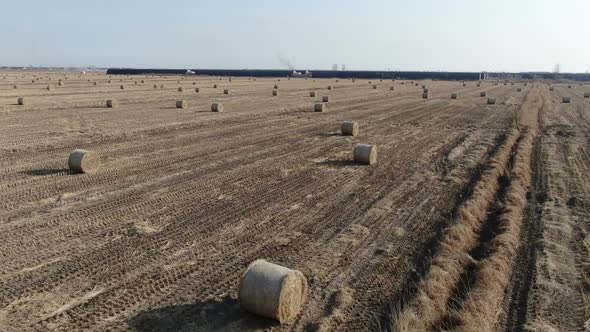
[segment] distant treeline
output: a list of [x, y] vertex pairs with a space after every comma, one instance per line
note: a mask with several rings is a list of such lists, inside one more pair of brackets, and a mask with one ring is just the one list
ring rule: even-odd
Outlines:
[[[476, 72], [433, 72], [411, 71], [344, 71], [322, 70], [312, 70], [312, 75], [316, 78], [353, 78], [376, 79], [408, 79], [419, 80], [423, 79], [444, 80], [479, 80], [482, 73]], [[269, 77], [283, 77], [292, 76], [293, 70], [242, 69], [189, 69], [197, 75], [224, 76]], [[149, 74], [162, 75], [182, 75], [187, 73], [187, 69], [146, 69], [124, 68], [109, 68], [106, 74], [119, 75], [145, 75]], [[495, 73], [487, 72], [486, 74], [491, 78], [513, 77], [517, 76], [526, 79], [555, 79], [556, 75], [552, 73]], [[590, 81], [590, 74], [571, 74], [563, 73], [557, 75], [557, 78], [584, 81]], [[305, 70], [295, 70], [304, 74]]]

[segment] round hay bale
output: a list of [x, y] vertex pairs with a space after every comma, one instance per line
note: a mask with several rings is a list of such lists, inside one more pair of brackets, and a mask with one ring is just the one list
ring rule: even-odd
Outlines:
[[326, 95], [327, 96], [322, 96], [322, 102], [329, 102], [330, 100], [330, 96]]
[[165, 88], [164, 84], [162, 84], [158, 87], [161, 89], [164, 89]]
[[213, 88], [217, 88], [218, 86], [219, 85], [215, 84], [214, 83]]
[[357, 136], [359, 132], [359, 127], [358, 122], [354, 121], [346, 121], [342, 123], [341, 127], [342, 135], [349, 136]]
[[316, 103], [314, 106], [314, 112], [323, 112], [327, 111], [327, 107], [325, 103]]
[[550, 89], [550, 91], [554, 91], [554, 87], [550, 87], [549, 91]]
[[181, 108], [183, 109], [188, 107], [188, 105], [186, 101], [184, 100], [177, 100], [176, 103], [176, 108]]
[[143, 80], [141, 80], [141, 83], [144, 84], [146, 82]]
[[157, 84], [154, 84], [153, 87], [155, 89], [159, 88], [158, 87]]
[[193, 87], [195, 84], [196, 86], [196, 82], [192, 82]]
[[584, 98], [590, 98], [590, 93], [584, 93]]
[[517, 92], [521, 92], [523, 90], [521, 88], [517, 88]]
[[178, 92], [183, 92], [183, 88], [182, 87], [178, 87]]
[[109, 84], [113, 82], [109, 79], [108, 82]]
[[569, 87], [571, 90], [572, 86], [573, 85], [568, 85], [568, 89]]
[[353, 158], [355, 162], [365, 164], [371, 165], [377, 162], [377, 147], [373, 145], [367, 144], [357, 144], [353, 151]]
[[377, 89], [377, 85], [373, 85], [373, 89]]
[[310, 97], [316, 97], [316, 92], [314, 91], [312, 91], [309, 93]]
[[93, 85], [96, 86], [97, 86], [97, 82], [93, 82]]
[[24, 97], [19, 97], [17, 100], [17, 104], [20, 105], [25, 105], [25, 101]]
[[329, 90], [333, 90], [333, 88], [330, 84], [327, 88]]
[[63, 82], [59, 81], [61, 82], [58, 82], [58, 86], [63, 86]]
[[211, 111], [214, 112], [224, 112], [224, 108], [222, 104], [220, 103], [213, 103], [211, 106]]
[[466, 87], [466, 83], [463, 83], [462, 86], [465, 87]]
[[277, 84], [275, 84], [273, 88], [275, 89], [279, 89], [279, 85]]
[[422, 89], [426, 89], [426, 85], [424, 84], [422, 84]]
[[223, 93], [227, 95], [231, 94], [230, 93], [228, 89], [224, 89]]
[[428, 88], [424, 88], [423, 91], [423, 93], [429, 93], [429, 89]]
[[49, 92], [52, 88], [49, 84], [46, 88]]
[[125, 89], [125, 86], [124, 85], [120, 85], [120, 89]]
[[100, 166], [100, 159], [96, 153], [94, 152], [81, 149], [75, 149], [70, 155], [68, 159], [68, 165], [70, 169], [78, 173], [92, 173], [98, 170]]
[[138, 85], [138, 81], [134, 81], [134, 85]]
[[299, 271], [291, 269], [259, 259], [250, 264], [243, 275], [239, 283], [238, 298], [241, 307], [245, 310], [258, 315], [277, 320], [281, 323], [286, 323], [294, 319], [298, 314], [307, 297], [308, 286], [305, 276]]
[[415, 83], [415, 86], [419, 86], [419, 84], [417, 83]]
[[390, 91], [394, 91], [394, 86], [391, 86], [390, 89]]
[[273, 90], [272, 93], [273, 96], [278, 96], [279, 92], [278, 94], [278, 90]]
[[451, 99], [457, 99], [458, 98], [458, 94], [456, 93], [452, 93], [451, 95]]
[[195, 92], [198, 93], [200, 92], [200, 90], [197, 86], [197, 88], [195, 88]]
[[487, 92], [485, 91], [484, 91], [480, 93], [481, 98], [482, 97], [486, 97], [487, 96]]
[[107, 108], [114, 108], [118, 106], [118, 102], [115, 100], [107, 100], [106, 103]]
[[18, 89], [18, 85], [16, 84], [14, 84], [13, 87], [14, 89]]
[[567, 96], [565, 96], [562, 98], [562, 102], [565, 103], [570, 103], [571, 101], [571, 97]]
[[487, 102], [487, 104], [492, 105], [496, 103], [496, 98], [494, 97], [488, 97]]
[[428, 99], [429, 98], [429, 94], [426, 92], [427, 93], [423, 93], [422, 96], [423, 99]]

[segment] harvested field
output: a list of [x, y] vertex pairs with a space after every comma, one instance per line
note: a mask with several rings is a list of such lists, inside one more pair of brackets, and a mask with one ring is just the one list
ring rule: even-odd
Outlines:
[[[409, 330], [419, 324], [426, 329], [501, 331], [539, 330], [582, 331], [589, 317], [590, 258], [590, 110], [584, 87], [553, 83], [554, 91], [544, 84], [527, 85], [520, 93], [510, 86], [483, 81], [480, 86], [448, 81], [392, 82], [393, 90], [367, 88], [367, 80], [301, 79], [281, 80], [279, 99], [269, 93], [277, 78], [223, 78], [199, 76], [116, 76], [51, 72], [35, 73], [39, 79], [32, 83], [33, 72], [7, 72], [0, 82], [0, 292], [0, 331], [218, 331], [344, 331]], [[308, 286], [306, 301], [292, 323], [284, 324], [240, 310], [237, 285], [247, 267], [258, 258], [303, 272]], [[78, 148], [100, 155], [100, 170], [79, 175], [68, 168], [68, 155]], [[378, 146], [378, 161], [371, 166], [354, 163], [352, 151], [359, 142]], [[322, 94], [310, 95], [331, 85], [329, 112], [314, 112], [314, 105], [322, 102]], [[342, 121], [356, 121], [361, 129], [357, 136], [341, 136]], [[200, 92], [182, 95], [189, 108], [175, 108], [179, 87]], [[67, 75], [67, 84], [48, 91], [47, 86]], [[452, 270], [447, 279], [431, 278], [445, 269]], [[116, 109], [104, 107], [107, 98], [120, 102]], [[498, 102], [489, 106], [481, 93], [494, 96]], [[223, 112], [211, 112], [212, 103], [223, 103]], [[422, 99], [421, 84], [429, 87], [428, 99]], [[15, 103], [20, 96], [28, 101], [22, 106]], [[216, 84], [232, 93], [222, 95]], [[565, 95], [571, 96], [571, 103], [561, 103]]]

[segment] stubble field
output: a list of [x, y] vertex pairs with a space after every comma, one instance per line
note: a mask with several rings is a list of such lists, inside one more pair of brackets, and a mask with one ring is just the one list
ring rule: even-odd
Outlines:
[[[222, 77], [136, 76], [0, 71], [0, 331], [134, 330], [139, 331], [278, 331], [447, 330], [518, 331], [523, 329], [577, 331], [588, 325], [590, 278], [590, 147], [590, 100], [582, 95], [590, 90], [588, 85], [543, 82], [513, 83], [436, 81], [320, 79]], [[241, 311], [237, 298], [238, 282], [247, 265], [259, 257], [303, 272], [310, 286], [307, 300], [295, 321], [284, 325]], [[95, 174], [75, 174], [66, 167], [69, 153], [79, 147], [99, 154], [103, 166]], [[371, 166], [354, 164], [351, 151], [357, 142], [377, 145], [379, 161]], [[341, 136], [339, 129], [345, 119], [359, 122], [360, 134], [354, 137]], [[313, 112], [313, 106], [325, 95], [331, 96], [327, 112]], [[212, 102], [222, 102], [224, 113], [210, 112]], [[495, 105], [488, 105], [482, 91], [497, 98]], [[106, 99], [118, 100], [118, 107], [106, 108]], [[188, 108], [175, 108], [176, 100], [186, 100]], [[429, 99], [422, 99], [422, 84], [429, 89]], [[272, 96], [273, 85], [279, 84], [279, 96]], [[572, 96], [572, 103], [562, 103], [562, 96]], [[25, 105], [17, 105], [18, 97], [25, 97]]]

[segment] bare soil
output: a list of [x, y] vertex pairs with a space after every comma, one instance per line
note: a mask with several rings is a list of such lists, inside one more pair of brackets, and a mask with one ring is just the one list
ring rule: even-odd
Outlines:
[[[405, 81], [311, 79], [243, 78], [118, 76], [53, 72], [0, 72], [0, 331], [288, 331], [373, 331], [390, 329], [391, 306], [407, 306], [412, 300], [412, 288], [425, 276], [446, 228], [453, 224], [458, 207], [470, 196], [484, 167], [504, 143], [506, 134], [534, 118], [537, 132], [531, 158], [532, 175], [518, 249], [511, 264], [510, 283], [503, 294], [495, 330], [580, 331], [589, 319], [590, 181], [590, 100], [582, 98], [588, 87], [555, 84], [555, 92], [540, 83], [515, 86], [483, 82], [480, 88], [473, 82], [421, 81], [418, 87]], [[259, 257], [302, 271], [311, 286], [303, 310], [293, 323], [284, 325], [241, 311], [236, 298], [239, 279], [247, 265]], [[66, 167], [69, 153], [77, 148], [95, 151], [101, 158], [102, 167], [94, 174], [75, 174]], [[351, 151], [357, 142], [378, 145], [378, 162], [370, 166], [353, 164]], [[344, 120], [359, 122], [359, 136], [341, 136], [338, 129]], [[313, 112], [313, 105], [329, 94], [328, 112]], [[498, 98], [496, 105], [487, 105], [481, 91]], [[212, 102], [222, 102], [224, 113], [210, 112]], [[422, 83], [429, 87], [429, 99], [422, 99]], [[118, 100], [117, 108], [106, 108], [106, 99]], [[572, 104], [560, 104], [563, 95], [572, 95]], [[280, 84], [280, 96], [272, 96], [273, 84]], [[186, 100], [188, 108], [176, 108], [176, 100]], [[17, 97], [25, 97], [26, 105], [17, 105]], [[534, 113], [522, 104], [534, 103]]]

